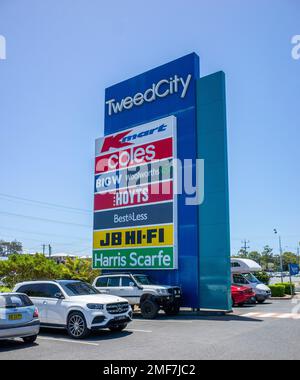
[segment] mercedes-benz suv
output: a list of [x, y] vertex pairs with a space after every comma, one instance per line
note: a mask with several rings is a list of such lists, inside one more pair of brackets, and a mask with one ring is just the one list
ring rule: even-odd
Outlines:
[[117, 296], [100, 294], [100, 292], [90, 285], [84, 282], [69, 280], [61, 280], [57, 281], [38, 281], [21, 283], [16, 285], [14, 291], [26, 294], [34, 304], [38, 308], [42, 327], [67, 329], [70, 336], [75, 339], [81, 339], [85, 337], [93, 330], [97, 330], [107, 328], [114, 332], [124, 330], [132, 319], [132, 310], [127, 300]]

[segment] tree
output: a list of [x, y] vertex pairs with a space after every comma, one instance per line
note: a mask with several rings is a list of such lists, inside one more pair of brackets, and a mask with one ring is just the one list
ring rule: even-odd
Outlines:
[[248, 252], [246, 250], [242, 249], [238, 252], [238, 253], [237, 257], [243, 259], [248, 259]]
[[15, 240], [11, 242], [3, 241], [5, 240], [0, 240], [0, 256], [16, 254], [21, 254], [23, 249], [22, 244], [22, 243]]
[[62, 275], [64, 279], [74, 279], [83, 281], [91, 283], [93, 282], [93, 280], [101, 274], [99, 270], [93, 270], [92, 268], [91, 261], [89, 260], [77, 258], [75, 259], [67, 258], [67, 259], [64, 265], [60, 264], [62, 265], [61, 271], [62, 271], [61, 275]]
[[0, 261], [0, 278], [5, 277], [5, 284], [11, 288], [13, 288], [17, 283], [25, 281], [38, 280], [70, 279], [82, 280], [83, 281], [92, 282], [94, 278], [100, 275], [100, 271], [96, 270], [92, 270], [92, 266], [90, 260], [74, 259], [76, 260], [68, 259], [65, 264], [58, 264], [54, 261], [46, 257], [42, 254], [37, 254], [35, 255], [12, 255], [5, 261]]
[[262, 265], [263, 269], [268, 270], [271, 263], [272, 264], [274, 260], [273, 250], [270, 246], [266, 245], [261, 255], [261, 267]]
[[11, 255], [7, 261], [0, 262], [0, 278], [5, 276], [5, 283], [10, 287], [14, 287], [15, 284], [19, 282], [34, 280], [55, 279], [60, 277], [60, 269], [58, 265], [54, 262], [52, 260], [48, 260], [44, 255], [40, 254], [34, 255], [17, 255]]
[[285, 271], [288, 271], [289, 269], [289, 264], [298, 264], [299, 261], [297, 255], [291, 252], [284, 252], [282, 257], [283, 259], [283, 267]]
[[249, 259], [254, 261], [258, 263], [259, 264], [261, 264], [261, 255], [260, 253], [256, 251], [253, 251], [249, 253], [248, 257]]

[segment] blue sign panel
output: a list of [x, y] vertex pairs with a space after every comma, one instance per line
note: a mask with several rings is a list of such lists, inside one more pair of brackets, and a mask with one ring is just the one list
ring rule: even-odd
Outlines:
[[135, 207], [130, 207], [118, 209], [95, 213], [94, 220], [94, 230], [102, 230], [112, 228], [122, 228], [136, 226], [141, 226], [165, 224], [171, 224], [173, 221], [173, 202], [169, 202], [167, 203], [158, 203], [154, 205], [141, 206]]
[[300, 270], [299, 265], [295, 264], [289, 264], [289, 268], [290, 274], [291, 276], [295, 276], [299, 274]]
[[[108, 88], [105, 95], [106, 102], [105, 113], [105, 134], [112, 134], [133, 126], [158, 119], [167, 116], [173, 115], [177, 116], [181, 111], [190, 109], [190, 107], [195, 108], [196, 96], [196, 81], [199, 77], [199, 57], [195, 54], [191, 54], [130, 79]], [[195, 135], [196, 127], [190, 126]]]
[[[227, 311], [231, 309], [230, 242], [227, 147], [226, 128], [225, 75], [221, 72], [200, 79], [199, 66], [199, 57], [193, 53], [108, 88], [105, 94], [105, 135], [110, 137], [114, 148], [120, 147], [120, 140], [118, 134], [132, 128], [172, 116], [176, 118], [177, 128], [177, 157], [183, 165], [184, 160], [193, 160], [191, 166], [194, 179], [196, 174], [196, 159], [205, 160], [205, 199], [202, 205], [187, 206], [187, 194], [183, 193], [177, 196], [177, 214], [172, 215], [178, 222], [176, 249], [178, 253], [178, 261], [174, 270], [145, 270], [157, 282], [167, 285], [178, 285], [182, 287], [184, 298], [182, 306]], [[99, 210], [105, 209], [100, 192], [112, 189], [111, 185], [117, 182], [117, 187], [129, 186], [128, 182], [119, 176], [122, 170], [95, 176], [95, 189]], [[169, 211], [157, 208], [157, 212], [149, 212], [149, 218], [158, 223], [165, 223], [171, 216]], [[149, 168], [140, 166], [132, 174], [146, 178], [149, 182], [161, 180], [161, 175], [148, 173]], [[108, 207], [107, 220], [102, 218], [98, 220], [96, 215], [95, 223], [99, 225], [111, 224], [116, 212]], [[127, 223], [128, 218], [135, 218], [140, 209], [136, 208], [134, 214], [126, 215], [128, 210], [118, 210], [121, 223]], [[183, 178], [187, 169], [183, 166]], [[170, 179], [175, 176], [169, 174]], [[126, 252], [129, 256], [131, 251]], [[162, 151], [166, 149], [164, 145]], [[168, 155], [164, 158], [172, 157]]]
[[[195, 54], [191, 54], [106, 89], [105, 120], [105, 135], [113, 134], [141, 124], [150, 122], [168, 116], [177, 116], [177, 156], [180, 160], [191, 159], [195, 160], [197, 156], [197, 130], [196, 107], [196, 84], [199, 77], [199, 57]], [[177, 285], [182, 286], [184, 295], [184, 305], [191, 307], [199, 307], [199, 257], [198, 224], [198, 206], [186, 206], [186, 196], [183, 194], [178, 196], [178, 249], [179, 255], [178, 270], [168, 271], [150, 271], [151, 276], [157, 281], [164, 284]]]

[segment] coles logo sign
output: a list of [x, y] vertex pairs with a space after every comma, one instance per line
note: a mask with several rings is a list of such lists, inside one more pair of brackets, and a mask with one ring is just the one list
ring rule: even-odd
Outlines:
[[174, 125], [174, 117], [169, 117], [155, 122], [150, 123], [112, 135], [96, 140], [96, 156], [95, 173], [99, 174], [145, 164], [164, 159], [174, 156], [173, 147]]
[[109, 171], [113, 171], [121, 169], [129, 168], [133, 166], [138, 166], [160, 160], [162, 160], [173, 156], [173, 146], [172, 137], [161, 141], [157, 141], [152, 144], [146, 144], [128, 149], [117, 152], [111, 154], [107, 154], [100, 156], [96, 158], [96, 162], [95, 173], [98, 174]]

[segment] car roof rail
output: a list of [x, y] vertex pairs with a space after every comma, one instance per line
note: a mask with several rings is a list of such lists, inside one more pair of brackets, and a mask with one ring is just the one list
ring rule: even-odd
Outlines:
[[117, 272], [113, 272], [109, 273], [104, 273], [100, 276], [116, 275], [114, 276], [123, 275], [132, 275], [132, 273], [126, 272], [121, 272], [115, 273]]
[[20, 282], [33, 282], [31, 283], [36, 282], [47, 282], [45, 281], [50, 282], [56, 282], [56, 280], [48, 279], [44, 278], [46, 279], [31, 280], [25, 280]]

